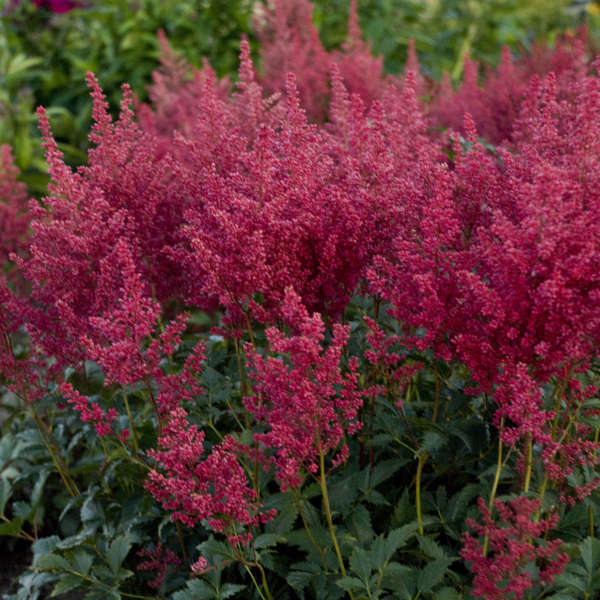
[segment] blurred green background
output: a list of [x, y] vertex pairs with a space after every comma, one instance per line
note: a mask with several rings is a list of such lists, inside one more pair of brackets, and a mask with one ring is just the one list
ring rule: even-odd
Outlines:
[[[143, 100], [159, 57], [157, 30], [163, 28], [175, 51], [184, 55], [193, 65], [199, 65], [203, 56], [207, 57], [219, 75], [236, 75], [241, 34], [248, 35], [256, 53], [256, 41], [252, 33], [253, 0], [84, 0], [82, 7], [60, 15], [37, 8], [28, 0], [5, 0], [0, 24], [0, 143], [10, 143], [23, 179], [35, 195], [43, 194], [47, 181], [34, 110], [40, 103], [48, 109], [54, 131], [68, 162], [74, 166], [85, 161], [91, 106], [84, 78], [86, 70], [95, 72], [113, 107], [117, 106], [122, 82], [129, 82], [138, 96]], [[444, 70], [450, 71], [456, 80], [460, 78], [463, 52], [468, 51], [473, 58], [493, 65], [498, 61], [502, 45], [528, 48], [534, 40], [552, 41], [562, 31], [572, 31], [585, 22], [594, 36], [600, 29], [599, 5], [594, 2], [555, 0], [422, 0], [359, 0], [360, 21], [365, 38], [371, 40], [373, 52], [384, 56], [386, 71], [396, 74], [403, 69], [409, 39], [414, 37], [423, 72], [436, 80]], [[345, 38], [349, 0], [315, 0], [314, 19], [327, 49], [338, 48]]]

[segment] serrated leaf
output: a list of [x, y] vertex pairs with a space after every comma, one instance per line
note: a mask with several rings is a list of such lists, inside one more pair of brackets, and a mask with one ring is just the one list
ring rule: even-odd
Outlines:
[[412, 536], [416, 534], [418, 527], [418, 523], [410, 523], [393, 530], [388, 534], [386, 542], [386, 551], [389, 557], [408, 541]]
[[69, 549], [80, 545], [89, 539], [92, 535], [88, 532], [81, 532], [79, 534], [65, 538], [57, 543], [56, 548], [61, 549]]
[[386, 551], [386, 542], [383, 536], [378, 536], [374, 541], [371, 547], [370, 552], [370, 556], [371, 564], [374, 570], [378, 570], [382, 568], [389, 557]]
[[266, 531], [270, 533], [287, 534], [292, 528], [298, 516], [298, 510], [292, 493], [289, 492], [284, 494], [280, 493], [272, 495], [265, 504], [265, 507], [269, 509], [275, 508], [278, 512], [273, 519], [266, 524]]
[[116, 574], [131, 548], [132, 544], [130, 536], [124, 534], [119, 536], [112, 541], [109, 547], [106, 558], [109, 565], [113, 573]]
[[265, 533], [255, 538], [254, 543], [254, 548], [258, 550], [259, 549], [271, 547], [275, 545], [280, 542], [284, 541], [283, 537], [277, 534], [271, 533]]
[[63, 557], [57, 554], [47, 554], [47, 555], [40, 557], [38, 561], [36, 566], [41, 569], [54, 570], [73, 570], [71, 563]]
[[75, 589], [82, 584], [82, 579], [74, 575], [68, 574], [62, 576], [56, 584], [51, 594], [51, 598], [65, 593]]
[[370, 489], [366, 492], [364, 497], [365, 501], [376, 506], [380, 506], [389, 505], [389, 503], [385, 496], [378, 491], [373, 489]]
[[587, 570], [590, 574], [594, 573], [600, 561], [600, 539], [594, 538], [588, 536], [580, 544], [581, 557]]
[[361, 543], [362, 544], [367, 544], [374, 536], [374, 532], [372, 527], [370, 514], [364, 505], [358, 505], [352, 514], [349, 520], [348, 526], [355, 534]]
[[348, 576], [346, 576], [336, 580], [336, 584], [346, 591], [352, 592], [365, 589], [365, 585], [359, 578]]
[[420, 572], [417, 584], [419, 590], [424, 593], [430, 592], [442, 579], [444, 574], [448, 567], [453, 561], [453, 559], [443, 558], [439, 558], [428, 564]]
[[394, 510], [392, 518], [392, 525], [401, 525], [414, 518], [414, 509], [410, 501], [407, 488], [405, 487], [403, 492]]
[[82, 548], [76, 548], [72, 553], [72, 561], [75, 568], [78, 572], [87, 575], [94, 560], [92, 555]]
[[246, 588], [246, 585], [238, 584], [227, 583], [219, 589], [218, 598], [225, 600], [237, 594]]
[[108, 589], [103, 587], [104, 588], [95, 588], [89, 591], [84, 598], [84, 600], [121, 600], [121, 596], [117, 590], [113, 588]]
[[394, 458], [376, 463], [371, 474], [370, 481], [370, 486], [375, 487], [387, 480], [399, 470], [402, 465], [398, 459]]
[[464, 487], [456, 494], [451, 498], [448, 504], [447, 515], [447, 520], [453, 522], [463, 515], [470, 501], [480, 493], [480, 486], [476, 484], [469, 484]]
[[417, 569], [396, 563], [390, 563], [386, 568], [382, 580], [382, 587], [394, 591], [394, 598], [398, 598], [402, 600], [412, 600], [416, 586], [416, 581], [418, 574]]
[[372, 567], [369, 553], [363, 548], [355, 548], [350, 558], [349, 563], [350, 568], [362, 581], [367, 582], [372, 571]]
[[221, 542], [213, 538], [206, 541], [198, 545], [197, 548], [203, 556], [209, 557], [224, 558], [234, 558], [231, 550], [228, 546]]
[[313, 578], [314, 574], [306, 571], [291, 571], [286, 578], [287, 583], [296, 591], [301, 591], [309, 585], [312, 578]]
[[439, 432], [435, 431], [426, 431], [423, 437], [423, 440], [421, 444], [421, 450], [433, 455], [445, 445], [447, 441], [447, 437]]
[[460, 594], [455, 588], [447, 587], [443, 587], [434, 594], [433, 600], [460, 600]]
[[171, 600], [214, 600], [216, 597], [216, 591], [209, 584], [202, 580], [195, 579], [187, 582], [187, 588], [176, 592], [171, 596]]
[[55, 535], [47, 537], [38, 539], [32, 546], [32, 550], [34, 554], [33, 562], [33, 566], [37, 566], [40, 558], [51, 553], [56, 549], [57, 545], [60, 541], [59, 537]]
[[355, 477], [345, 477], [337, 481], [329, 486], [329, 498], [332, 509], [341, 513], [345, 512], [353, 503], [356, 499], [358, 495], [358, 488], [355, 481]]
[[437, 559], [442, 558], [446, 558], [446, 554], [442, 547], [437, 544], [434, 540], [426, 536], [418, 535], [417, 538], [421, 549], [425, 555], [431, 558]]
[[559, 586], [565, 586], [569, 588], [573, 588], [585, 594], [588, 590], [587, 589], [587, 583], [585, 579], [568, 572], [564, 572], [558, 576], [555, 580], [555, 584]]

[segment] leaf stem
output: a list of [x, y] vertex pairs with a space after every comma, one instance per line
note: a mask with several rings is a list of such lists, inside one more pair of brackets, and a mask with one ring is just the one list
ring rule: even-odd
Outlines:
[[324, 551], [317, 542], [307, 521], [302, 508], [298, 494], [296, 489], [292, 489], [292, 491], [298, 512], [299, 513], [303, 523], [303, 525], [312, 544], [316, 548], [320, 555], [325, 573], [328, 573], [328, 570], [325, 553]]
[[421, 536], [424, 532], [423, 525], [422, 509], [421, 488], [421, 480], [423, 468], [428, 458], [427, 452], [424, 452], [418, 455], [418, 463], [416, 475], [415, 488], [415, 497], [418, 527], [418, 531]]
[[33, 417], [39, 431], [44, 444], [51, 457], [62, 480], [67, 490], [73, 498], [78, 497], [80, 493], [75, 483], [70, 475], [65, 461], [62, 455], [46, 425], [40, 417], [32, 404], [28, 403]]
[[[346, 577], [346, 571], [343, 559], [336, 535], [333, 523], [326, 481], [325, 462], [325, 458], [320, 439], [318, 439], [318, 445], [320, 465], [320, 480], [319, 480], [323, 501], [323, 505], [328, 525], [330, 536], [332, 540], [342, 576]], [[351, 600], [354, 600], [352, 592], [348, 591]]]

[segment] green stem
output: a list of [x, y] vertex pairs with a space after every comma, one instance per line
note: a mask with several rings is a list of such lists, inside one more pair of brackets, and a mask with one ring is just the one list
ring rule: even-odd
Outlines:
[[[11, 534], [7, 534], [18, 539], [26, 540], [32, 543], [36, 542], [36, 538], [32, 536], [25, 531], [21, 528], [18, 533]], [[10, 519], [7, 518], [4, 514], [0, 514], [0, 520], [7, 523], [10, 523]]]
[[[327, 487], [325, 469], [325, 459], [320, 439], [318, 439], [318, 443], [320, 466], [320, 486], [323, 499], [323, 504], [329, 531], [334, 547], [340, 569], [340, 571], [345, 578], [346, 572], [343, 559], [336, 535], [333, 523]], [[352, 592], [348, 591], [350, 598], [354, 600]]]
[[248, 311], [243, 311], [243, 312], [245, 319], [248, 333], [250, 341], [253, 347], [256, 348], [255, 338], [254, 337], [251, 323], [248, 315]]
[[324, 569], [325, 573], [328, 573], [328, 570], [325, 553], [324, 551], [317, 542], [307, 521], [303, 512], [298, 493], [296, 489], [292, 488], [292, 491], [298, 512], [300, 514], [304, 527], [311, 542], [320, 554]]
[[533, 445], [532, 436], [530, 432], [527, 436], [527, 455], [526, 470], [523, 488], [524, 494], [529, 492], [532, 471], [533, 453]]
[[251, 578], [256, 589], [259, 595], [262, 600], [267, 600], [261, 590], [259, 585], [250, 568], [246, 562], [241, 563], [243, 564], [250, 577]]
[[[494, 502], [497, 492], [502, 470], [506, 463], [512, 451], [512, 446], [503, 460], [503, 449], [502, 438], [501, 438], [504, 426], [504, 417], [502, 417], [500, 424], [498, 443], [497, 464], [496, 470], [488, 504], [488, 509], [490, 513], [493, 509]], [[488, 537], [487, 534], [484, 538], [483, 551], [483, 556], [486, 557], [488, 546]]]
[[78, 497], [80, 493], [75, 483], [69, 473], [68, 467], [61, 454], [60, 450], [56, 445], [47, 427], [36, 411], [32, 404], [29, 404], [33, 417], [45, 446], [51, 457], [62, 480], [67, 490], [72, 497]]
[[418, 527], [418, 531], [421, 536], [424, 532], [423, 525], [422, 509], [421, 490], [421, 480], [423, 468], [428, 458], [427, 452], [423, 452], [418, 457], [418, 462], [415, 485], [416, 507]]
[[273, 600], [270, 591], [267, 581], [266, 576], [264, 569], [260, 563], [256, 562], [256, 566], [259, 570], [261, 574], [261, 579], [264, 590], [267, 596], [268, 600]]

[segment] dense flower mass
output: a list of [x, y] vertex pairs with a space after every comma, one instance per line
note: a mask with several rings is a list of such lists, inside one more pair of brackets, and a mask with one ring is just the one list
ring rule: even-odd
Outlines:
[[[569, 559], [555, 533], [566, 508], [584, 501], [599, 488], [598, 359], [600, 344], [600, 59], [590, 59], [584, 31], [516, 60], [505, 48], [498, 68], [479, 80], [479, 65], [465, 58], [463, 83], [454, 91], [448, 77], [435, 86], [421, 74], [413, 42], [402, 77], [386, 76], [361, 34], [356, 1], [350, 2], [347, 39], [339, 50], [327, 52], [319, 39], [308, 1], [275, 0], [255, 6], [255, 28], [262, 44], [260, 70], [252, 63], [249, 40], [242, 39], [238, 81], [220, 80], [208, 64], [192, 70], [159, 34], [163, 57], [143, 106], [125, 84], [119, 117], [114, 121], [97, 79], [88, 73], [94, 113], [88, 164], [73, 171], [65, 163], [43, 107], [37, 110], [51, 181], [46, 198], [29, 204], [7, 147], [0, 150], [0, 263], [9, 280], [0, 286], [0, 367], [3, 385], [33, 404], [49, 394], [60, 395], [103, 440], [117, 440], [119, 456], [147, 470], [146, 489], [175, 523], [225, 536], [230, 559], [266, 578], [260, 560], [289, 533], [297, 516], [308, 531], [289, 542], [318, 553], [328, 576], [346, 575], [343, 551], [352, 551], [349, 567], [357, 571], [358, 543], [370, 545], [370, 556], [391, 543], [362, 512], [363, 501], [378, 507], [396, 505], [394, 520], [407, 513], [397, 488], [414, 491], [420, 549], [407, 556], [412, 565], [431, 555], [444, 562], [446, 539], [460, 540], [466, 517], [456, 500], [446, 516], [446, 489], [455, 486], [452, 462], [468, 453], [469, 476], [490, 487], [489, 503], [479, 500], [482, 523], [469, 519], [461, 556], [471, 565], [475, 597], [518, 600], [536, 586], [550, 586]], [[174, 552], [157, 541], [138, 568], [157, 571], [149, 586], [162, 589], [169, 565], [179, 564]], [[326, 479], [353, 467], [354, 496], [337, 481], [337, 507], [331, 512]], [[439, 549], [426, 546], [423, 507], [441, 518]], [[397, 475], [392, 501], [375, 489], [401, 463], [418, 465], [415, 473]], [[258, 531], [275, 517], [275, 503], [290, 493], [293, 503], [261, 541]], [[225, 568], [202, 557], [186, 568], [199, 577]], [[327, 532], [311, 503], [309, 480], [318, 480]], [[103, 372], [100, 393], [82, 377], [92, 365]], [[334, 518], [351, 512], [341, 546], [335, 536]], [[344, 586], [369, 579], [382, 581], [395, 547], [377, 576], [344, 577]], [[422, 489], [423, 476], [439, 483], [443, 493]], [[13, 262], [27, 284], [15, 284]], [[586, 516], [594, 533], [594, 510]], [[286, 579], [308, 581], [312, 573]], [[144, 405], [137, 419], [130, 408]], [[374, 455], [387, 459], [378, 469]]]
[[531, 574], [527, 567], [535, 563], [539, 564], [538, 579], [547, 584], [551, 583], [554, 577], [562, 571], [569, 558], [567, 554], [559, 551], [563, 540], [557, 538], [550, 541], [544, 540], [544, 536], [556, 525], [558, 519], [556, 514], [541, 520], [535, 519], [534, 515], [539, 508], [539, 500], [519, 497], [506, 503], [496, 500], [495, 505], [501, 523], [495, 522], [484, 502], [480, 498], [479, 507], [483, 520], [483, 525], [468, 519], [469, 526], [480, 536], [486, 536], [489, 541], [489, 549], [486, 553], [479, 541], [467, 533], [464, 537], [464, 548], [461, 554], [465, 560], [472, 562], [472, 567], [475, 574], [473, 595], [488, 600], [520, 600], [532, 586], [534, 582]]
[[348, 374], [342, 375], [340, 371], [341, 354], [348, 337], [348, 328], [338, 324], [334, 325], [333, 337], [329, 346], [323, 351], [325, 327], [320, 315], [315, 313], [311, 318], [293, 289], [288, 289], [282, 306], [283, 318], [295, 335], [285, 336], [279, 329], [269, 328], [266, 333], [271, 352], [288, 357], [272, 356], [265, 358], [251, 351], [249, 357], [256, 394], [245, 400], [245, 406], [258, 422], [266, 425], [268, 431], [253, 436], [264, 448], [274, 450], [276, 476], [284, 492], [291, 487], [299, 487], [308, 473], [316, 474], [323, 467], [321, 462], [326, 454], [332, 453], [333, 465], [339, 464], [347, 458], [348, 447], [343, 443], [345, 433], [351, 434], [361, 428], [357, 416], [362, 403], [362, 396], [357, 385], [358, 373], [355, 359], [349, 366]]
[[574, 35], [565, 35], [551, 48], [541, 44], [535, 44], [529, 53], [516, 59], [507, 45], [503, 48], [500, 62], [495, 70], [487, 67], [481, 84], [479, 78], [480, 64], [465, 57], [463, 81], [454, 91], [447, 75], [433, 90], [433, 98], [429, 108], [433, 121], [442, 127], [449, 127], [461, 132], [465, 111], [471, 114], [481, 135], [493, 145], [513, 141], [513, 131], [530, 79], [535, 76], [543, 77], [553, 72], [559, 82], [557, 88], [561, 98], [574, 99], [573, 87], [589, 70], [589, 53], [585, 51], [589, 41], [586, 29], [582, 28]]
[[151, 470], [147, 482], [147, 489], [171, 514], [171, 518], [192, 527], [205, 518], [213, 530], [227, 534], [230, 541], [235, 544], [247, 544], [252, 538], [251, 528], [270, 520], [273, 512], [261, 511], [256, 492], [249, 485], [247, 477], [238, 457], [242, 447], [231, 437], [226, 437], [221, 444], [214, 446], [208, 455], [204, 457], [204, 434], [188, 421], [185, 409], [179, 408], [171, 410], [159, 441], [159, 449], [150, 453], [160, 466], [162, 472]]

